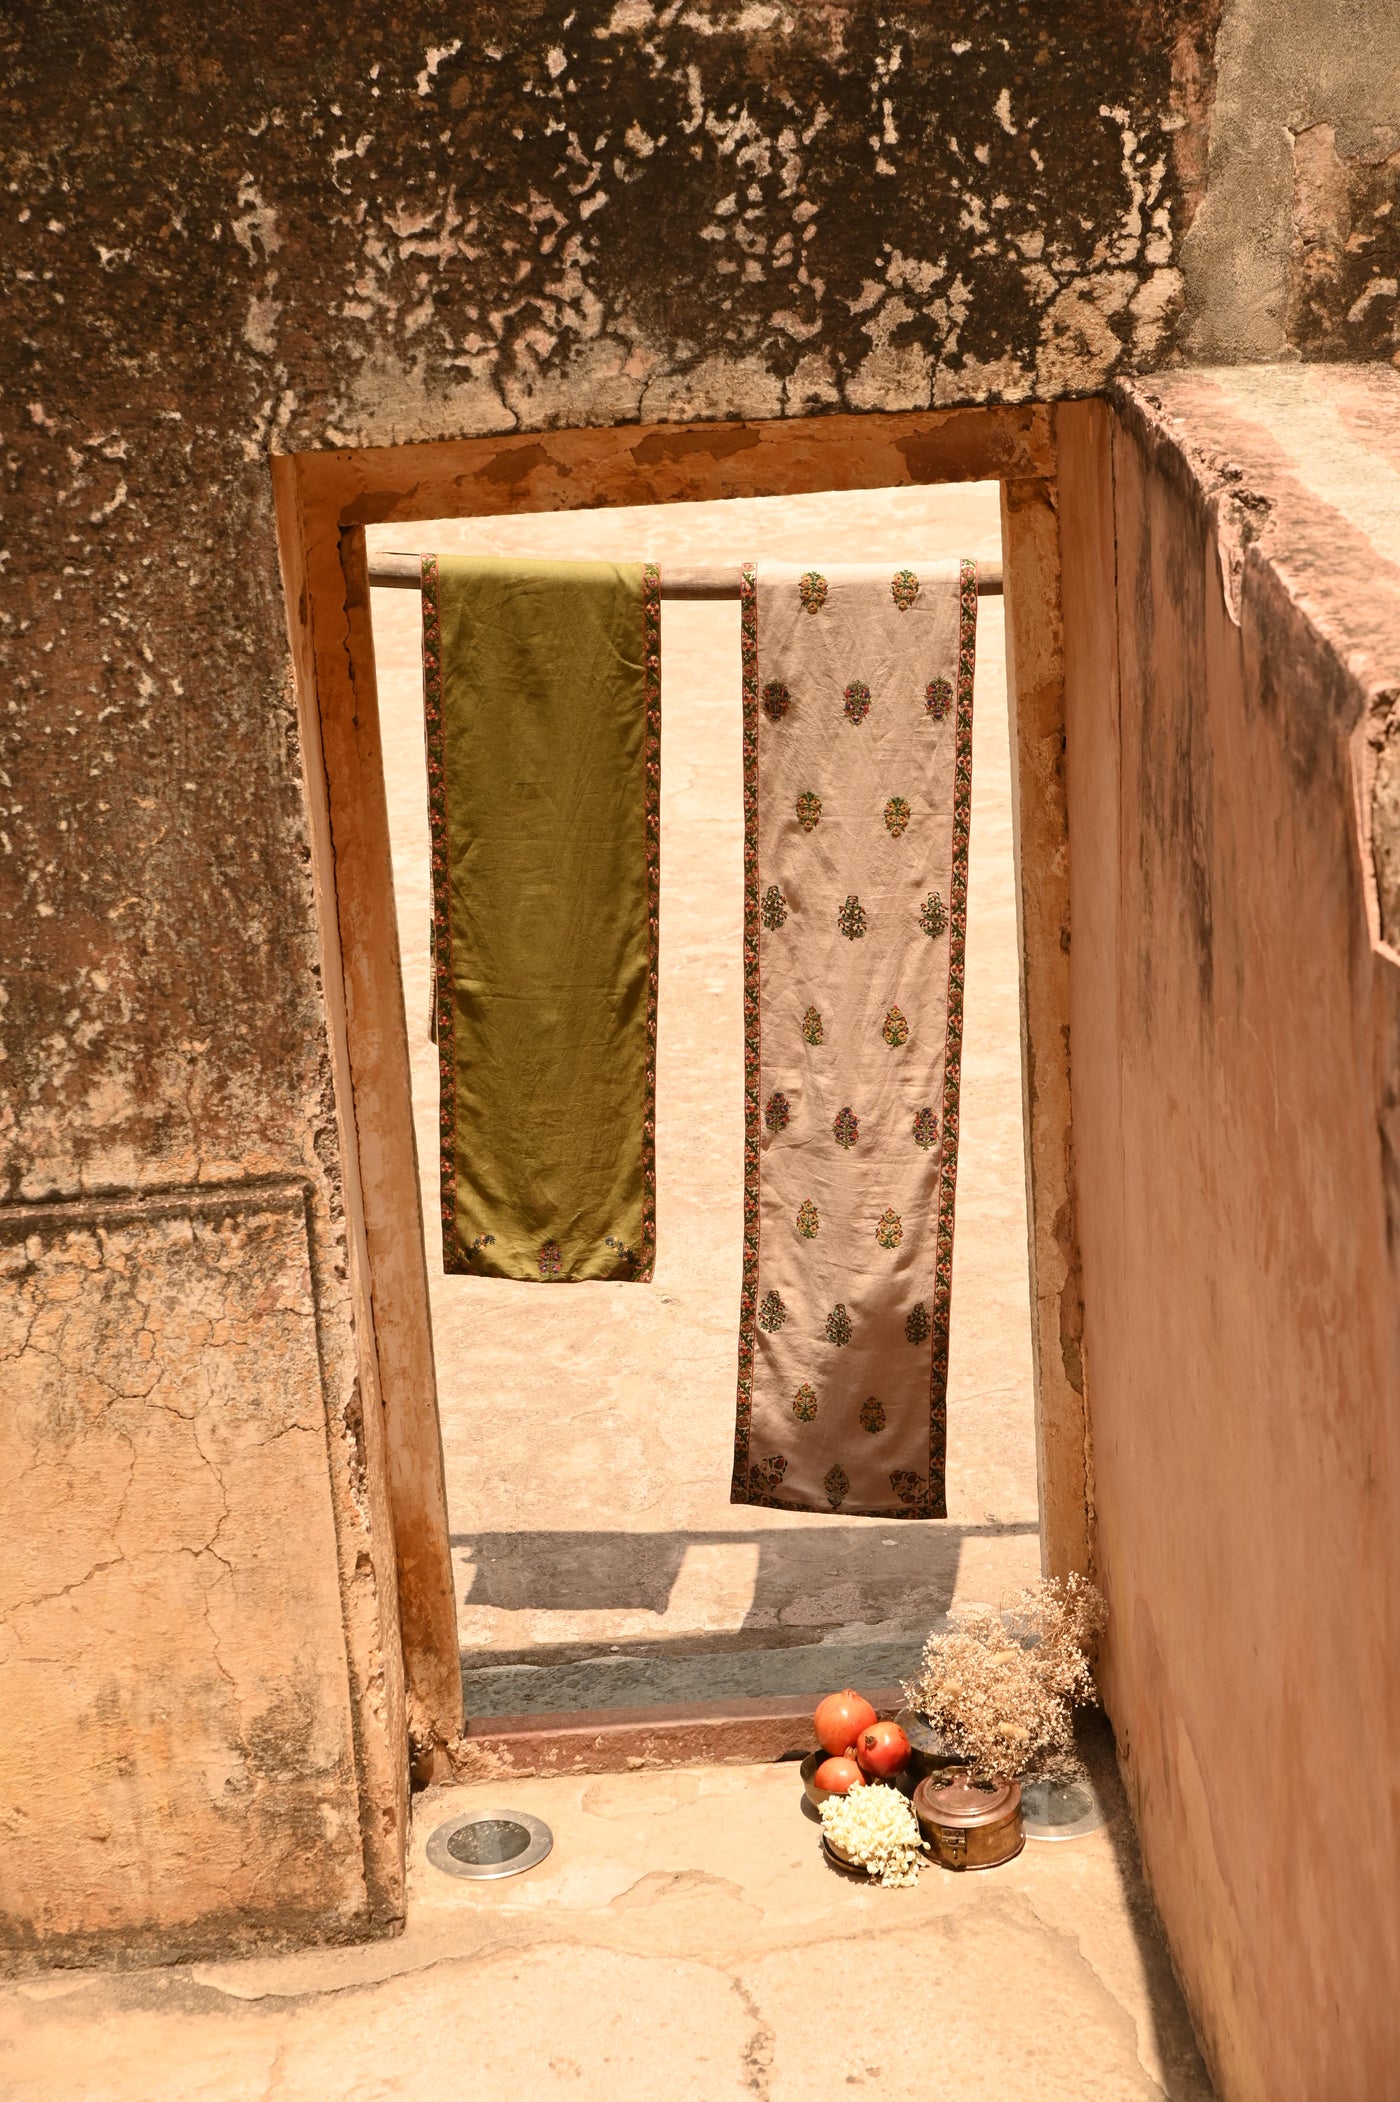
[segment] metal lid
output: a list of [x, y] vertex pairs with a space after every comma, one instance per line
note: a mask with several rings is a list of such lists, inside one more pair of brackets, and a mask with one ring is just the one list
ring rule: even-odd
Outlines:
[[965, 1828], [970, 1828], [1003, 1821], [1014, 1814], [1020, 1804], [1021, 1794], [1019, 1782], [1002, 1780], [979, 1784], [965, 1773], [935, 1786], [931, 1776], [915, 1791], [914, 1806], [917, 1812], [940, 1824]]

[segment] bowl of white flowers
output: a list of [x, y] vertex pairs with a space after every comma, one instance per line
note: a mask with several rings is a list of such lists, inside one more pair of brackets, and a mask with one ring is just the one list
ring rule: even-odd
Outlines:
[[829, 1795], [820, 1808], [823, 1842], [829, 1857], [842, 1867], [864, 1873], [889, 1888], [915, 1884], [928, 1849], [908, 1799], [897, 1787], [879, 1782], [850, 1790], [846, 1795]]

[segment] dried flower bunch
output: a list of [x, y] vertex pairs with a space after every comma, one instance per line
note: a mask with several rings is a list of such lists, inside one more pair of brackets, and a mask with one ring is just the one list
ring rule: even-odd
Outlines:
[[897, 1789], [882, 1783], [853, 1788], [848, 1794], [830, 1796], [819, 1809], [824, 1834], [846, 1856], [887, 1888], [916, 1884], [927, 1844], [921, 1836], [917, 1820], [906, 1797]]
[[1076, 1574], [1066, 1580], [1046, 1579], [1017, 1593], [1002, 1612], [976, 1605], [953, 1607], [948, 1631], [928, 1637], [918, 1678], [905, 1689], [910, 1701], [972, 1765], [977, 1778], [1021, 1775], [1033, 1766], [1040, 1774], [1066, 1774], [1075, 1770], [1071, 1710], [1097, 1698], [1088, 1653], [1107, 1620], [1106, 1604], [1094, 1585]]

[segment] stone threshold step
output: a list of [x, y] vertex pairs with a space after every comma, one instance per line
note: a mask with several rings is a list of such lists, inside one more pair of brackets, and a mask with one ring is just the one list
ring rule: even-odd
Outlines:
[[[803, 1756], [813, 1745], [810, 1696], [779, 1696], [660, 1706], [562, 1711], [558, 1713], [487, 1717], [470, 1725], [451, 1761], [458, 1780], [493, 1780], [514, 1776], [594, 1774], [707, 1764], [764, 1763]], [[881, 1716], [894, 1714], [903, 1704], [903, 1691], [898, 1686], [867, 1689], [867, 1695]]]
[[555, 1714], [564, 1711], [727, 1703], [792, 1697], [810, 1708], [823, 1694], [843, 1687], [892, 1686], [915, 1675], [920, 1661], [923, 1635], [909, 1633], [863, 1642], [810, 1642], [766, 1649], [706, 1650], [684, 1654], [631, 1651], [550, 1664], [478, 1664], [462, 1672], [466, 1715], [484, 1726], [491, 1717]]

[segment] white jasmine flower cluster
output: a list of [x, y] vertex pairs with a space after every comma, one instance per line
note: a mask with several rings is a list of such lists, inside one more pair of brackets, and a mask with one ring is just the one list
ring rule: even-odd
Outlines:
[[824, 1834], [841, 1852], [887, 1888], [916, 1884], [927, 1844], [920, 1835], [917, 1820], [905, 1796], [893, 1786], [875, 1784], [855, 1788], [843, 1796], [829, 1796], [819, 1809]]

